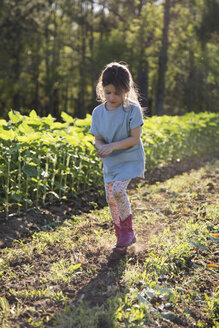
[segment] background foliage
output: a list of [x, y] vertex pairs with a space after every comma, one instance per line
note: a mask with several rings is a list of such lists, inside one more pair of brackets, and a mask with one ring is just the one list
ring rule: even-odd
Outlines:
[[[109, 0], [43, 0], [1, 0], [0, 5], [0, 116], [7, 119], [7, 114], [12, 108], [26, 114], [34, 108], [39, 116], [50, 115], [60, 119], [62, 111], [83, 119], [96, 106], [95, 84], [104, 65], [113, 60], [127, 62], [142, 95], [142, 105], [149, 108], [151, 114], [163, 114], [163, 106], [166, 114], [182, 114], [189, 111], [217, 111], [219, 98], [218, 90], [219, 82], [219, 46], [218, 37], [219, 25], [218, 21], [219, 5], [217, 0], [158, 0], [125, 0], [121, 1]], [[157, 106], [161, 99], [161, 107]]]

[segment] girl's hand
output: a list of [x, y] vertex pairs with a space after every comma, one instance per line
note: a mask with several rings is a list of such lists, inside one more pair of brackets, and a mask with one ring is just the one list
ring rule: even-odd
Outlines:
[[113, 152], [113, 146], [110, 144], [106, 144], [102, 146], [99, 151], [98, 154], [101, 158], [105, 158]]

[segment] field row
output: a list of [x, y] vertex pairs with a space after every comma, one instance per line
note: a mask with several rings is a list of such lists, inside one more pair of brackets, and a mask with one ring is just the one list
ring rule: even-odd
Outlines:
[[[62, 115], [63, 123], [57, 122], [51, 116], [40, 118], [33, 109], [28, 116], [23, 116], [18, 112], [11, 111], [9, 115], [10, 121], [0, 120], [0, 204], [0, 216], [7, 218], [11, 212], [20, 214], [21, 210], [26, 212], [29, 207], [37, 207], [46, 203], [68, 197], [76, 197], [93, 189], [100, 190], [103, 184], [101, 163], [93, 144], [93, 137], [90, 133], [91, 116], [89, 115], [83, 120], [75, 119], [63, 112]], [[169, 162], [179, 161], [192, 155], [213, 152], [219, 147], [218, 135], [219, 125], [219, 115], [212, 113], [203, 113], [197, 114], [191, 113], [180, 117], [172, 117], [168, 116], [147, 118], [144, 122], [142, 138], [144, 146], [146, 159], [146, 169], [162, 166]]]

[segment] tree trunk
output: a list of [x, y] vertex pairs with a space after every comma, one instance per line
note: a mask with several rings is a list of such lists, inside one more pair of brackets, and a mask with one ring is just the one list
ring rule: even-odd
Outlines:
[[80, 49], [80, 55], [79, 72], [80, 78], [79, 85], [79, 89], [77, 103], [77, 107], [75, 111], [75, 116], [82, 119], [86, 117], [85, 99], [86, 85], [86, 67], [85, 69], [86, 62], [85, 58], [86, 52], [86, 44], [87, 34], [86, 19], [84, 11], [83, 5], [81, 2], [81, 15], [82, 17], [81, 22], [81, 26], [79, 27], [81, 44]]
[[40, 62], [40, 58], [39, 53], [36, 53], [36, 54], [33, 59], [33, 67], [34, 71], [33, 72], [33, 76], [34, 92], [33, 96], [32, 105], [31, 107], [38, 113], [38, 115], [42, 116], [40, 105], [39, 96], [39, 80], [40, 68], [39, 70]]
[[188, 83], [188, 111], [191, 112], [194, 110], [194, 95], [195, 91], [194, 88], [194, 75], [195, 71], [194, 62], [194, 54], [192, 50], [189, 53], [190, 68], [189, 72]]
[[13, 55], [13, 64], [12, 68], [13, 74], [14, 84], [16, 87], [16, 91], [14, 95], [13, 96], [13, 109], [16, 110], [20, 110], [21, 106], [20, 84], [21, 65], [20, 56], [21, 51], [20, 48], [19, 39], [17, 39], [15, 45]]
[[147, 60], [143, 60], [145, 61], [143, 62], [140, 60], [138, 72], [138, 85], [140, 97], [140, 102], [142, 107], [148, 107], [148, 64]]
[[[96, 64], [94, 58], [95, 57], [94, 50], [94, 27], [93, 18], [90, 24], [89, 31], [90, 29], [90, 40], [89, 45], [90, 45], [91, 63], [92, 67], [91, 68], [91, 77], [92, 91], [92, 95], [91, 100], [92, 104], [95, 104], [96, 100], [96, 78], [97, 80], [96, 73]], [[94, 15], [94, 3], [92, 0], [92, 18]]]
[[157, 82], [155, 106], [156, 108], [156, 115], [161, 116], [164, 114], [164, 107], [165, 85], [165, 75], [167, 68], [167, 64], [168, 56], [167, 58], [168, 42], [168, 33], [170, 18], [170, 0], [166, 0], [164, 6], [164, 22], [162, 38], [162, 44], [159, 56], [158, 80]]
[[[79, 67], [80, 76], [79, 90], [78, 99], [78, 107], [76, 111], [76, 117], [81, 118], [83, 118], [82, 119], [86, 117], [85, 100], [86, 85], [85, 70], [85, 57], [86, 45], [86, 41], [85, 34], [83, 34], [82, 37], [81, 57], [80, 68]], [[82, 29], [82, 33], [84, 33], [83, 31], [83, 27]]]
[[[46, 86], [47, 106], [46, 104], [47, 113], [51, 115], [56, 118], [59, 118], [59, 108], [58, 93], [55, 85], [59, 78], [58, 74], [59, 60], [60, 56], [59, 52], [60, 52], [59, 48], [58, 39], [58, 29], [56, 13], [57, 9], [57, 2], [51, 12], [51, 16], [54, 16], [52, 20], [50, 16], [48, 20], [45, 29], [45, 39], [47, 47], [45, 56], [46, 70]], [[51, 23], [54, 27], [53, 31], [48, 30]], [[51, 39], [52, 36], [52, 41]]]
[[[49, 37], [49, 35], [48, 26], [46, 26], [45, 32], [46, 48], [47, 46], [45, 53], [46, 74], [46, 83], [45, 87], [46, 95], [47, 102], [45, 106], [47, 115], [50, 114], [53, 116], [52, 105], [52, 87], [51, 78], [50, 59], [49, 42], [50, 42]], [[48, 23], [49, 25], [49, 22]]]

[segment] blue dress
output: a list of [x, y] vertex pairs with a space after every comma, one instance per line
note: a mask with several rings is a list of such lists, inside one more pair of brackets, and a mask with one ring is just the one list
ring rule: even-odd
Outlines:
[[[130, 136], [130, 131], [135, 128], [144, 124], [141, 110], [136, 104], [131, 104], [124, 109], [123, 105], [114, 110], [107, 110], [104, 103], [95, 108], [92, 113], [92, 120], [90, 132], [95, 136], [102, 138], [104, 142], [108, 144], [113, 142], [117, 142], [127, 138]], [[136, 177], [144, 177], [145, 162], [145, 158], [143, 146], [141, 139], [138, 144], [125, 149], [113, 151], [110, 155], [105, 158], [101, 158], [103, 163], [104, 181], [105, 183], [129, 179]]]

